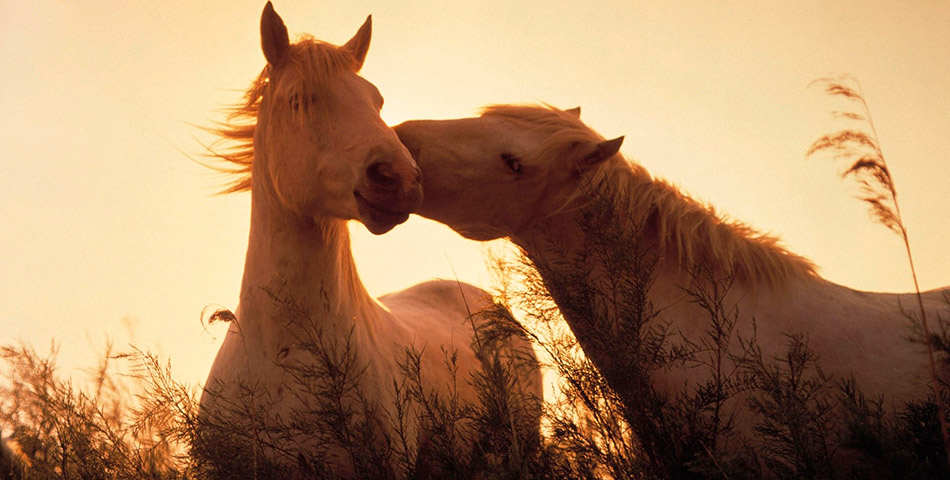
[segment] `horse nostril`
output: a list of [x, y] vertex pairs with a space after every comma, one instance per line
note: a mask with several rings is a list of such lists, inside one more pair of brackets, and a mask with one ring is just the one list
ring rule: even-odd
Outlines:
[[367, 168], [366, 174], [370, 181], [381, 186], [392, 186], [400, 182], [400, 177], [390, 162], [378, 162], [371, 165]]

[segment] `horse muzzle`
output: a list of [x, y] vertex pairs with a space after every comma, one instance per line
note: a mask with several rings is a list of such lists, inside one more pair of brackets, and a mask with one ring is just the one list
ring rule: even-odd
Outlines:
[[414, 212], [422, 205], [422, 190], [421, 183], [415, 183], [413, 187], [396, 195], [379, 195], [368, 189], [354, 192], [360, 219], [371, 233], [378, 235], [385, 233], [408, 219], [409, 214]]

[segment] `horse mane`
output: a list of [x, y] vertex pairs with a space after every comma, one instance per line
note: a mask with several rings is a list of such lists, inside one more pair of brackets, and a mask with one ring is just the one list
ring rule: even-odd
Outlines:
[[[666, 181], [652, 177], [644, 167], [629, 161], [619, 154], [586, 173], [583, 180], [574, 191], [569, 193], [558, 212], [574, 207], [592, 192], [605, 192], [613, 197], [626, 221], [648, 226], [657, 237], [660, 254], [684, 266], [705, 266], [715, 276], [735, 274], [738, 279], [754, 284], [779, 285], [791, 279], [816, 276], [815, 267], [810, 261], [785, 249], [777, 237], [762, 233], [745, 224], [717, 214], [712, 206], [693, 199]], [[579, 141], [599, 142], [605, 139], [588, 127], [574, 114], [548, 106], [514, 105], [492, 105], [484, 109], [482, 115], [500, 116], [549, 134], [529, 161], [550, 162], [562, 155]]]
[[342, 71], [358, 71], [357, 61], [347, 49], [303, 35], [291, 48], [280, 66], [281, 79], [268, 96], [288, 101], [269, 101], [265, 108], [265, 94], [272, 83], [272, 67], [267, 65], [246, 90], [241, 101], [227, 108], [226, 121], [216, 123], [216, 127], [205, 129], [219, 138], [208, 149], [207, 156], [213, 160], [208, 166], [233, 178], [220, 193], [225, 194], [250, 190], [254, 155], [254, 137], [260, 117], [272, 115], [275, 109], [285, 108], [291, 99], [298, 98], [304, 108], [298, 109], [298, 118], [303, 116], [309, 109], [325, 106], [325, 102], [313, 100], [326, 100], [326, 85], [332, 76]]
[[816, 276], [815, 267], [809, 260], [786, 249], [778, 237], [763, 233], [746, 224], [717, 213], [713, 206], [693, 199], [665, 180], [654, 178], [643, 167], [636, 168], [618, 154], [615, 159], [592, 172], [590, 181], [594, 185], [613, 185], [626, 202], [630, 212], [643, 212], [641, 217], [657, 236], [666, 256], [685, 266], [701, 266], [718, 278], [732, 275], [753, 285], [779, 286], [791, 279]]

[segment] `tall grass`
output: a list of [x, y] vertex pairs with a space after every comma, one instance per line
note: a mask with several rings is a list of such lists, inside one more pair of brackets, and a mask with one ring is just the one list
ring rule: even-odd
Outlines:
[[844, 160], [849, 164], [842, 174], [842, 178], [851, 178], [859, 184], [858, 198], [868, 204], [873, 219], [900, 237], [904, 244], [919, 307], [919, 320], [930, 363], [930, 373], [942, 438], [950, 460], [950, 432], [947, 428], [946, 409], [939, 381], [929, 325], [920, 290], [908, 233], [901, 214], [896, 185], [885, 158], [863, 89], [856, 78], [848, 76], [838, 76], [818, 79], [812, 83], [822, 86], [827, 95], [846, 100], [851, 108], [833, 112], [834, 117], [847, 122], [842, 130], [821, 137], [812, 144], [805, 155], [829, 154], [836, 160]]
[[[170, 366], [145, 352], [114, 353], [110, 348], [87, 388], [80, 389], [56, 373], [54, 352], [44, 356], [25, 346], [9, 346], [0, 351], [5, 369], [0, 388], [0, 431], [11, 433], [9, 443], [22, 452], [0, 461], [5, 478], [131, 478], [237, 478], [338, 478], [341, 474], [358, 478], [550, 478], [558, 467], [556, 456], [542, 449], [537, 430], [538, 399], [525, 397], [517, 387], [516, 375], [527, 359], [500, 347], [515, 330], [503, 327], [513, 321], [502, 309], [478, 313], [500, 320], [480, 322], [479, 339], [484, 349], [482, 371], [470, 378], [457, 378], [456, 352], [444, 350], [444, 366], [458, 383], [471, 382], [480, 396], [475, 403], [463, 403], [455, 388], [444, 394], [427, 388], [419, 350], [408, 345], [400, 362], [402, 374], [392, 379], [392, 394], [397, 399], [394, 411], [384, 411], [362, 393], [361, 380], [365, 365], [350, 338], [331, 342], [294, 300], [273, 295], [272, 299], [286, 316], [311, 327], [297, 343], [310, 358], [286, 365], [287, 391], [298, 397], [300, 406], [284, 419], [273, 415], [273, 399], [249, 385], [242, 385], [237, 396], [219, 398], [220, 410], [198, 412], [198, 389], [174, 381]], [[413, 422], [422, 426], [424, 442], [414, 436]], [[217, 395], [215, 386], [209, 386], [204, 395]], [[125, 368], [117, 371], [116, 363], [123, 363]]]
[[114, 363], [129, 359], [127, 355], [118, 356], [108, 347], [88, 384], [82, 388], [57, 376], [55, 366], [55, 348], [47, 355], [41, 355], [29, 347], [20, 345], [0, 347], [0, 357], [5, 365], [3, 394], [0, 398], [0, 423], [16, 442], [17, 457], [27, 459], [19, 465], [9, 465], [8, 470], [23, 469], [23, 476], [10, 478], [54, 478], [151, 479], [174, 478], [166, 474], [181, 448], [174, 435], [169, 434], [167, 418], [143, 415], [141, 398], [137, 394], [140, 378], [115, 375]]
[[[710, 371], [710, 382], [663, 395], [646, 382], [636, 384], [640, 402], [625, 401], [581, 352], [532, 264], [524, 258], [503, 266], [501, 299], [526, 314], [522, 325], [504, 307], [488, 311], [479, 326], [480, 343], [524, 333], [549, 355], [548, 366], [559, 373], [559, 393], [544, 406], [542, 439], [537, 436], [536, 406], [513, 389], [515, 362], [510, 356], [488, 353], [481, 374], [455, 381], [472, 383], [480, 394], [477, 402], [465, 404], [454, 392], [438, 393], [425, 389], [420, 352], [410, 346], [402, 353], [402, 374], [393, 379], [394, 412], [380, 412], [377, 406], [362, 400], [357, 383], [343, 378], [357, 378], [362, 366], [351, 342], [327, 343], [316, 329], [302, 340], [313, 360], [286, 366], [305, 407], [283, 422], [268, 421], [268, 401], [248, 386], [225, 415], [199, 415], [196, 388], [175, 381], [170, 365], [145, 352], [118, 353], [108, 348], [88, 383], [81, 388], [57, 375], [54, 355], [41, 355], [27, 346], [9, 346], [2, 349], [3, 371], [0, 410], [0, 428], [22, 454], [14, 463], [0, 462], [1, 479], [121, 479], [340, 478], [330, 451], [342, 451], [354, 466], [354, 478], [485, 478], [748, 479], [940, 478], [947, 475], [932, 399], [922, 399], [888, 416], [886, 399], [865, 399], [853, 381], [825, 376], [805, 337], [790, 335], [785, 356], [764, 359], [754, 336], [740, 338], [733, 327], [739, 311], [724, 302], [732, 278], [712, 278], [698, 269], [688, 293], [706, 312], [704, 337], [678, 342], [647, 308], [644, 326], [656, 340], [645, 359], [637, 357], [627, 365], [643, 374], [686, 364]], [[735, 429], [735, 408], [746, 408], [754, 414], [754, 427], [746, 437]], [[405, 427], [413, 420], [422, 424], [428, 441], [418, 444]], [[603, 338], [616, 353], [632, 348], [627, 337]], [[443, 351], [444, 368], [455, 372], [454, 351]], [[293, 300], [275, 298], [296, 316]], [[380, 421], [389, 421], [394, 435], [385, 435]], [[741, 347], [739, 356], [724, 353], [737, 342]], [[621, 288], [616, 294], [640, 297]]]

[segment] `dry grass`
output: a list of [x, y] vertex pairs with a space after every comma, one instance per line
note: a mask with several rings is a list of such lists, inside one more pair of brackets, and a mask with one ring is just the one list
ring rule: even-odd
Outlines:
[[[628, 385], [641, 401], [625, 403], [578, 347], [532, 264], [522, 261], [504, 266], [503, 298], [526, 313], [532, 328], [527, 330], [504, 309], [496, 309], [478, 333], [482, 343], [524, 332], [550, 355], [550, 365], [560, 376], [560, 395], [544, 407], [544, 438], [536, 438], [532, 401], [514, 393], [511, 359], [498, 355], [490, 356], [481, 375], [469, 379], [481, 393], [478, 403], [464, 404], [455, 394], [425, 391], [419, 351], [409, 348], [404, 352], [402, 376], [393, 380], [393, 393], [400, 401], [389, 417], [396, 435], [381, 437], [374, 405], [360, 401], [359, 385], [348, 380], [361, 371], [357, 353], [348, 342], [328, 345], [316, 331], [302, 342], [313, 355], [313, 361], [287, 367], [308, 407], [283, 424], [266, 423], [268, 405], [251, 388], [232, 402], [230, 414], [210, 418], [198, 416], [196, 389], [175, 381], [169, 365], [144, 352], [117, 354], [109, 348], [83, 389], [58, 377], [54, 355], [42, 355], [23, 345], [2, 348], [3, 379], [0, 391], [0, 428], [23, 453], [18, 466], [0, 461], [0, 479], [122, 479], [337, 478], [319, 445], [341, 447], [357, 467], [357, 478], [479, 478], [753, 479], [940, 478], [947, 473], [932, 400], [923, 399], [887, 416], [885, 399], [866, 400], [852, 381], [825, 377], [805, 337], [790, 337], [786, 356], [764, 360], [753, 337], [740, 339], [732, 329], [738, 312], [722, 302], [731, 284], [731, 278], [710, 279], [700, 270], [690, 296], [706, 310], [707, 336], [675, 347], [648, 308], [640, 328], [649, 333], [638, 348], [618, 334], [601, 339], [615, 352], [642, 352], [626, 365], [643, 373], [685, 363], [710, 370], [711, 381], [671, 396], [661, 395], [644, 382]], [[746, 406], [757, 415], [754, 432], [748, 439], [736, 433], [726, 402], [735, 401], [737, 392], [754, 392]], [[430, 440], [422, 450], [407, 438], [404, 427], [412, 418], [423, 424]], [[723, 368], [731, 342], [741, 342], [743, 354], [728, 358], [736, 368]], [[444, 351], [444, 368], [454, 371], [454, 352]], [[950, 345], [950, 327], [942, 323], [941, 346]], [[618, 298], [643, 295], [620, 288]], [[590, 291], [577, 298], [597, 298]], [[295, 302], [284, 300], [291, 312]]]
[[845, 100], [850, 108], [833, 112], [833, 116], [845, 122], [843, 130], [824, 136], [815, 141], [808, 150], [806, 155], [829, 154], [836, 160], [844, 160], [849, 164], [842, 174], [842, 178], [851, 178], [859, 184], [858, 198], [869, 206], [872, 218], [898, 235], [904, 244], [918, 302], [921, 328], [929, 356], [930, 372], [942, 437], [950, 462], [950, 434], [947, 424], [945, 403], [939, 383], [930, 330], [920, 291], [907, 229], [902, 219], [895, 182], [887, 165], [866, 98], [858, 80], [850, 75], [817, 79], [813, 84], [822, 86], [827, 95]]

